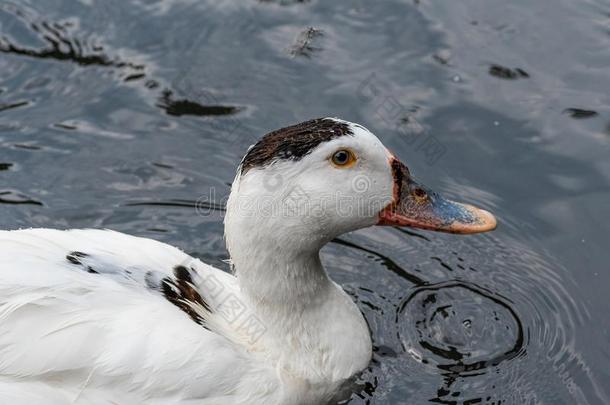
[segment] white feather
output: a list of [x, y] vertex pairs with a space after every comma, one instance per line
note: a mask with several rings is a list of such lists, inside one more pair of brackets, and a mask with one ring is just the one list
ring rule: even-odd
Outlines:
[[223, 279], [225, 288], [232, 288], [232, 277], [187, 255], [175, 248], [155, 241], [130, 236], [111, 231], [89, 230], [67, 231], [34, 229], [0, 233], [0, 383], [0, 402], [5, 403], [3, 395], [19, 397], [20, 388], [9, 389], [15, 381], [32, 381], [32, 388], [25, 391], [34, 396], [38, 386], [44, 391], [60, 387], [64, 395], [58, 394], [54, 400], [69, 403], [91, 403], [84, 398], [106, 398], [129, 404], [128, 398], [138, 398], [137, 403], [180, 403], [184, 400], [200, 398], [240, 401], [238, 384], [259, 371], [243, 349], [224, 337], [195, 323], [178, 308], [168, 303], [161, 295], [131, 281], [82, 271], [66, 260], [66, 254], [75, 251], [84, 252], [101, 262], [91, 264], [99, 268], [102, 263], [109, 269], [138, 269], [164, 272], [169, 275], [176, 264], [187, 263], [197, 266], [198, 273]]

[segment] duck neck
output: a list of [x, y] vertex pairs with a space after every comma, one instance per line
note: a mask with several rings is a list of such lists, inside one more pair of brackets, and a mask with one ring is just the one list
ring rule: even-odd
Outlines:
[[[371, 355], [371, 343], [368, 328], [359, 309], [345, 292], [329, 278], [320, 261], [319, 252], [325, 241], [311, 241], [304, 235], [280, 235], [281, 231], [268, 232], [262, 227], [255, 228], [238, 225], [229, 218], [226, 222], [226, 239], [243, 300], [265, 328], [264, 336], [256, 343], [288, 379], [305, 379], [310, 382], [339, 381], [349, 377], [367, 365]], [[237, 233], [232, 231], [244, 229], [257, 230]]]
[[248, 241], [242, 241], [241, 248], [237, 249], [232, 249], [230, 253], [238, 283], [243, 294], [262, 316], [269, 317], [273, 315], [283, 316], [285, 312], [298, 314], [310, 309], [318, 303], [328, 289], [335, 286], [329, 278], [321, 263], [319, 255], [319, 248], [315, 247], [308, 249], [296, 249], [272, 238], [255, 237]]

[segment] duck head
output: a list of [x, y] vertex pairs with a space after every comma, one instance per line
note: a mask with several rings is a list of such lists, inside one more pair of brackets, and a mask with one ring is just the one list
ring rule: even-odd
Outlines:
[[496, 227], [495, 217], [487, 211], [446, 199], [416, 181], [407, 167], [381, 143], [377, 137], [360, 125], [333, 118], [323, 118], [305, 122], [271, 132], [250, 148], [240, 165], [227, 206], [227, 215], [225, 221], [227, 241], [230, 253], [238, 234], [249, 232], [262, 243], [268, 240], [280, 247], [294, 240], [292, 250], [299, 246], [307, 249], [319, 247], [340, 234], [373, 225], [406, 226], [436, 231], [465, 234], [489, 231]]
[[225, 237], [244, 307], [251, 309], [266, 331], [253, 349], [278, 359], [278, 368], [286, 375], [310, 381], [342, 381], [367, 366], [372, 354], [369, 330], [359, 309], [345, 292], [329, 278], [321, 262], [319, 252], [323, 245], [343, 233], [373, 225], [406, 226], [453, 233], [475, 233], [495, 229], [495, 218], [486, 211], [447, 200], [416, 182], [407, 168], [371, 132], [359, 125], [332, 118], [322, 118], [270, 132], [249, 149], [238, 170], [227, 205], [225, 220]]

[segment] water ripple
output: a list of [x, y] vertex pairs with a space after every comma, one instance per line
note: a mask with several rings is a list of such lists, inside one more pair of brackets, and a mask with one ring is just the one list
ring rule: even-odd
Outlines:
[[516, 356], [523, 350], [524, 340], [524, 332], [522, 323], [508, 299], [471, 283], [450, 281], [417, 288], [399, 306], [396, 315], [396, 322], [399, 326], [399, 337], [403, 350], [424, 364], [432, 364], [442, 370], [458, 375], [466, 375], [499, 364]]

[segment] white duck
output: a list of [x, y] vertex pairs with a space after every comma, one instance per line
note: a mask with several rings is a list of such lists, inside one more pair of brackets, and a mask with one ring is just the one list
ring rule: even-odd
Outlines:
[[474, 233], [495, 229], [496, 221], [488, 212], [446, 200], [416, 184], [406, 167], [370, 132], [359, 125], [331, 118], [313, 120], [271, 132], [249, 149], [238, 170], [227, 206], [224, 235], [236, 275], [231, 275], [202, 262], [169, 245], [107, 230], [68, 230], [33, 229], [0, 232], [0, 404], [323, 404], [337, 392], [341, 384], [367, 366], [371, 358], [371, 339], [363, 316], [349, 296], [327, 276], [319, 257], [321, 247], [340, 234], [377, 224], [409, 226], [458, 233]]

